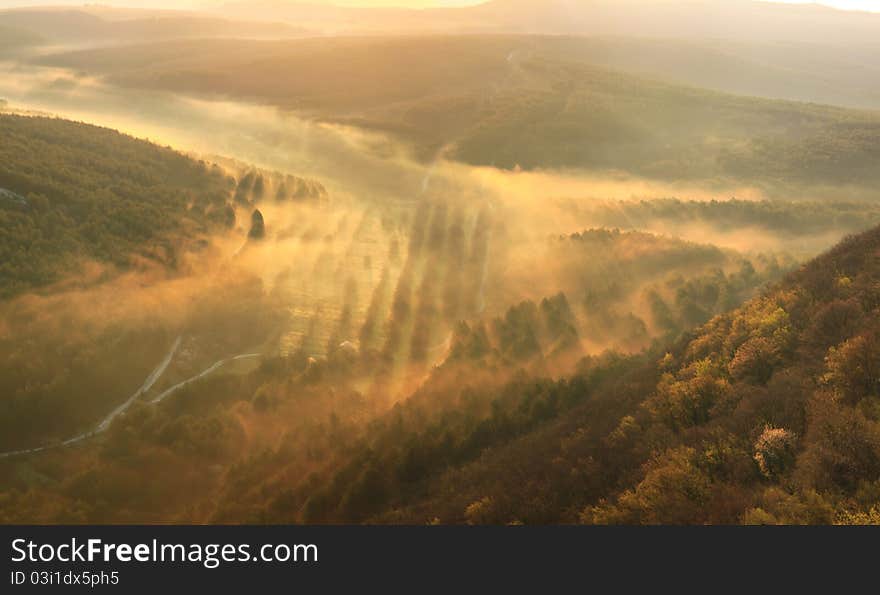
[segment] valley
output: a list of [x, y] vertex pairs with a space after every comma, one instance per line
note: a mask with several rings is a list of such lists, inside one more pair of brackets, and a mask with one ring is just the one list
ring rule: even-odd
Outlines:
[[[241, 19], [242, 6], [183, 12], [105, 7], [0, 11], [0, 523], [75, 524], [861, 524], [876, 521], [880, 489], [880, 419], [877, 350], [880, 117], [869, 23], [818, 8], [700, 2], [689, 16], [708, 31], [717, 16], [763, 15], [776, 40], [760, 27], [740, 40], [680, 33], [675, 19], [658, 16], [651, 36], [633, 30], [610, 3], [502, 1], [469, 8], [416, 11], [373, 9], [278, 7], [275, 20]], [[803, 26], [826, 32], [830, 21], [853, 38], [824, 41], [823, 60], [808, 60]], [[592, 32], [594, 16], [609, 25], [607, 35]]]

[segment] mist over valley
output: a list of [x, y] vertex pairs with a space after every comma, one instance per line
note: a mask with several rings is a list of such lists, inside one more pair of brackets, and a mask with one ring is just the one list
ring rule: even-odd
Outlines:
[[757, 2], [547, 2], [500, 0], [472, 7], [427, 10], [325, 7], [251, 1], [186, 11], [91, 6], [0, 9], [0, 495], [2, 523], [779, 524], [876, 522], [880, 479], [880, 386], [877, 381], [880, 94], [875, 61], [880, 18], [874, 14]]

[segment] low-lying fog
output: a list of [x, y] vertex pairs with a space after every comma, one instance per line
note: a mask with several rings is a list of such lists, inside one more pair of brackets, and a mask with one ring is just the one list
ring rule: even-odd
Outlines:
[[[692, 183], [678, 185], [636, 178], [620, 172], [609, 172], [605, 175], [574, 171], [516, 172], [454, 163], [439, 159], [430, 165], [412, 160], [406, 147], [380, 134], [308, 119], [267, 106], [113, 87], [90, 77], [61, 69], [32, 67], [13, 62], [0, 62], [0, 99], [7, 100], [11, 109], [30, 110], [108, 127], [201, 157], [223, 156], [273, 170], [318, 179], [336, 199], [347, 198], [364, 203], [398, 201], [410, 202], [425, 198], [460, 199], [470, 204], [483, 200], [497, 201], [527, 216], [527, 232], [543, 239], [548, 234], [576, 232], [591, 225], [589, 218], [573, 218], [571, 210], [558, 205], [573, 200], [622, 200], [673, 197], [690, 200], [762, 199], [759, 189], [744, 187], [708, 190]], [[774, 238], [757, 238], [751, 230], [746, 244], [737, 236], [709, 234], [714, 244], [740, 249], [745, 245], [762, 250], [778, 246]], [[796, 251], [819, 251], [836, 240], [833, 233], [810, 245], [798, 244]], [[690, 240], [690, 228], [651, 229], [659, 233], [670, 232]], [[694, 229], [694, 241], [705, 241], [706, 230]]]
[[[382, 383], [399, 395], [415, 387], [424, 371], [444, 357], [456, 319], [498, 316], [523, 299], [537, 300], [567, 291], [579, 318], [588, 300], [617, 300], [619, 312], [606, 309], [591, 323], [596, 331], [582, 342], [586, 351], [618, 345], [601, 326], [615, 316], [642, 314], [646, 308], [647, 281], [661, 283], [670, 272], [660, 259], [627, 288], [598, 287], [621, 274], [618, 263], [642, 260], [640, 237], [612, 247], [606, 256], [586, 253], [589, 243], [566, 244], [558, 239], [594, 227], [633, 228], [723, 248], [700, 252], [693, 273], [702, 275], [714, 267], [730, 274], [740, 264], [723, 253], [785, 253], [804, 259], [835, 243], [844, 232], [831, 225], [817, 233], [789, 233], [751, 226], [729, 226], [718, 220], [650, 218], [631, 222], [621, 202], [673, 197], [694, 201], [720, 199], [761, 200], [759, 191], [736, 187], [720, 193], [692, 186], [663, 184], [611, 172], [606, 175], [573, 171], [506, 171], [468, 166], [439, 159], [432, 163], [417, 162], [403, 145], [379, 134], [304, 118], [266, 106], [117, 88], [64, 70], [27, 67], [9, 62], [0, 64], [0, 96], [13, 111], [43, 113], [113, 128], [220, 164], [236, 177], [253, 165], [267, 171], [267, 198], [257, 205], [266, 219], [266, 241], [246, 243], [251, 209], [239, 208], [237, 230], [208, 240], [209, 248], [184, 260], [186, 279], [163, 271], [131, 272], [99, 285], [89, 283], [41, 296], [24, 296], [2, 306], [0, 340], [16, 346], [16, 337], [32, 337], [28, 348], [39, 349], [69, 328], [68, 344], [93, 344], [112, 329], [164, 327], [152, 349], [141, 351], [143, 369], [150, 370], [184, 328], [183, 344], [161, 389], [206, 369], [211, 363], [240, 354], [303, 354], [320, 357], [341, 345], [381, 353], [397, 367], [380, 378], [365, 378], [365, 387]], [[288, 175], [315, 180], [328, 190], [326, 200], [308, 203], [274, 200], [273, 181]], [[237, 285], [243, 279], [258, 279], [257, 293]], [[222, 338], [217, 318], [229, 321], [229, 335]], [[107, 395], [108, 402], [118, 403], [120, 395]], [[15, 347], [23, 358], [29, 351]]]
[[[61, 69], [32, 67], [8, 61], [0, 65], [0, 95], [13, 110], [41, 112], [112, 128], [226, 165], [228, 158], [269, 170], [317, 180], [328, 190], [329, 202], [319, 208], [265, 200], [260, 204], [269, 232], [269, 241], [247, 252], [249, 271], [260, 276], [269, 290], [281, 281], [296, 291], [294, 334], [281, 344], [289, 346], [314, 330], [308, 321], [315, 312], [340, 311], [357, 295], [354, 311], [365, 317], [371, 296], [386, 279], [388, 297], [403, 275], [416, 289], [423, 281], [425, 267], [447, 266], [447, 260], [406, 263], [408, 243], [412, 253], [413, 233], [425, 232], [429, 225], [457, 225], [463, 252], [480, 250], [473, 239], [480, 236], [487, 244], [485, 273], [480, 273], [480, 309], [496, 314], [523, 298], [539, 299], [565, 289], [568, 281], [546, 273], [555, 270], [549, 239], [608, 224], [590, 204], [613, 213], [616, 202], [671, 197], [698, 201], [730, 198], [760, 200], [758, 190], [737, 187], [721, 193], [686, 185], [676, 186], [610, 172], [606, 175], [573, 171], [509, 171], [438, 160], [423, 164], [410, 157], [406, 147], [380, 134], [307, 119], [266, 106], [117, 88], [96, 79]], [[759, 228], [720, 226], [718, 221], [656, 219], [628, 224], [625, 214], [620, 225], [748, 253], [781, 251], [804, 259], [835, 243], [844, 232], [829, 228], [813, 234], [786, 235]], [[251, 213], [240, 211], [238, 239], [214, 239], [228, 257], [238, 252]], [[329, 270], [337, 272], [324, 279], [318, 272]], [[340, 280], [341, 269], [356, 271]], [[399, 253], [400, 262], [393, 262], [388, 254]], [[319, 344], [332, 332], [324, 328]]]

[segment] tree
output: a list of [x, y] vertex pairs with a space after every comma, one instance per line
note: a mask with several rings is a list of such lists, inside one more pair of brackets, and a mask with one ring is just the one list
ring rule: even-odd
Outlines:
[[707, 513], [706, 507], [711, 495], [709, 478], [693, 463], [697, 453], [692, 448], [680, 447], [656, 456], [647, 464], [644, 479], [632, 490], [625, 491], [612, 506], [607, 503], [586, 509], [581, 516], [581, 521], [590, 524], [697, 524]]
[[485, 497], [472, 503], [466, 507], [464, 515], [467, 523], [470, 525], [484, 525], [491, 524], [494, 513], [494, 500], [490, 497]]
[[763, 385], [769, 381], [773, 373], [778, 360], [778, 355], [774, 346], [771, 341], [763, 337], [753, 337], [738, 348], [732, 360], [728, 366], [728, 370], [734, 380], [738, 380]]
[[795, 461], [797, 440], [796, 436], [788, 430], [767, 426], [755, 444], [755, 452], [754, 457], [763, 475], [769, 479], [774, 479], [782, 475], [792, 467]]
[[251, 219], [251, 227], [248, 236], [250, 239], [257, 240], [265, 239], [265, 225], [263, 216], [259, 209], [253, 211]]
[[826, 359], [826, 373], [822, 380], [833, 390], [836, 395], [848, 404], [855, 404], [866, 398], [880, 396], [880, 340], [877, 333], [871, 332], [853, 338], [830, 350]]
[[847, 492], [854, 492], [863, 481], [875, 481], [880, 479], [880, 424], [870, 421], [854, 408], [843, 405], [826, 395], [820, 394], [811, 399], [808, 410], [810, 421], [804, 441], [805, 450], [799, 458], [795, 476], [799, 483], [806, 488], [820, 490], [838, 489]]
[[806, 336], [807, 343], [816, 348], [824, 351], [831, 346], [836, 345], [855, 334], [858, 330], [859, 324], [864, 315], [861, 305], [854, 299], [847, 300], [835, 300], [820, 307], [813, 317], [813, 321], [807, 331]]

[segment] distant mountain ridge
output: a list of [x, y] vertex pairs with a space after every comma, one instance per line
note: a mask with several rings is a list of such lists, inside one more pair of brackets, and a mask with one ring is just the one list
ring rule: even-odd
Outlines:
[[840, 10], [812, 4], [800, 5], [743, 0], [497, 0], [469, 7], [423, 9], [338, 7], [278, 0], [254, 0], [227, 4], [214, 10], [223, 15], [245, 17], [258, 14], [263, 18], [319, 24], [340, 31], [363, 31], [408, 28], [414, 32], [439, 31], [458, 31], [627, 36], [699, 39], [876, 44], [880, 34], [880, 14]]
[[[121, 86], [263, 102], [313, 117], [388, 133], [408, 143], [419, 159], [433, 159], [441, 148], [447, 157], [473, 165], [511, 169], [574, 168], [596, 172], [623, 171], [644, 178], [672, 181], [697, 180], [748, 185], [785, 196], [838, 197], [875, 196], [878, 177], [876, 165], [880, 114], [727, 95], [627, 75], [593, 66], [592, 55], [617, 55], [622, 62], [648, 53], [635, 46], [607, 47], [583, 37], [436, 35], [432, 36], [330, 37], [286, 41], [192, 40], [65, 53], [42, 57], [37, 63], [91, 74]], [[677, 46], [661, 47], [674, 55]], [[773, 90], [787, 91], [781, 82]]]
[[84, 9], [47, 8], [0, 10], [0, 27], [9, 28], [23, 35], [40, 38], [46, 43], [88, 43], [154, 41], [181, 38], [206, 37], [283, 38], [298, 37], [307, 33], [305, 29], [288, 23], [274, 22], [269, 23], [253, 21], [237, 22], [224, 18], [202, 14], [171, 11], [128, 11], [122, 12], [104, 11], [92, 12], [88, 7]]

